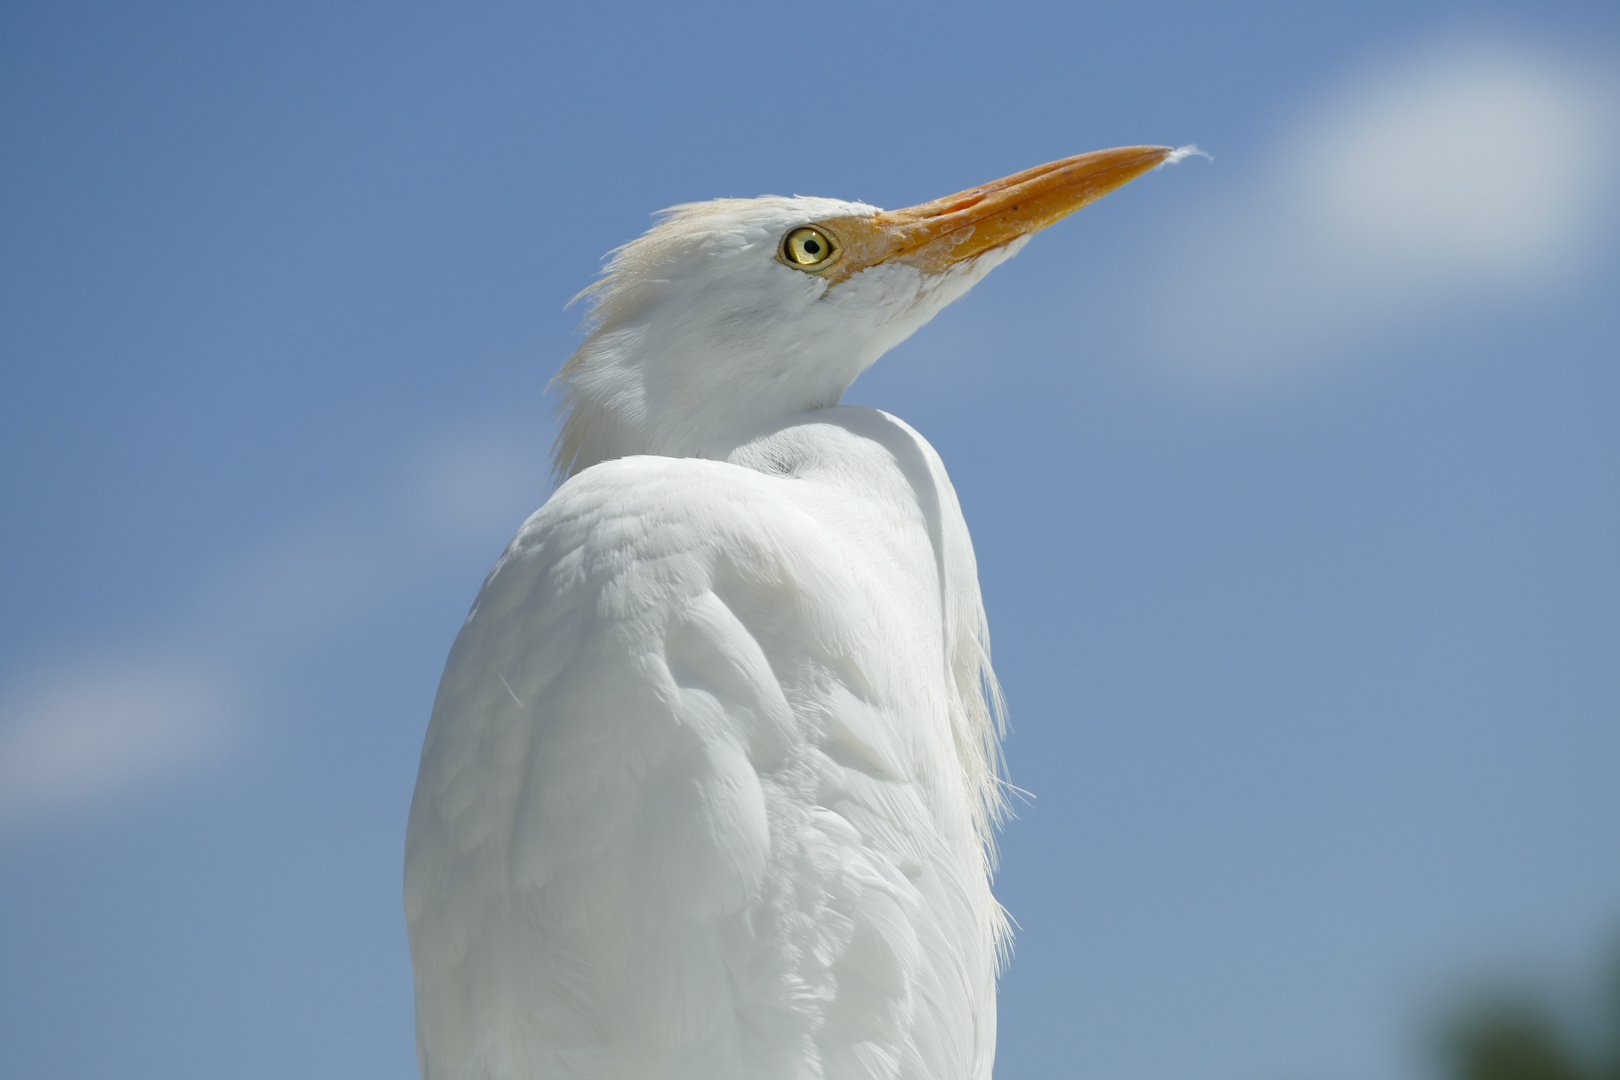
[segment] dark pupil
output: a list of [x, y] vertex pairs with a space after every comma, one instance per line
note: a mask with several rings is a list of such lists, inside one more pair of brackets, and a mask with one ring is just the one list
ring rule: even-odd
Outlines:
[[804, 242], [803, 247], [804, 251], [812, 256], [818, 254], [821, 250], [819, 243], [813, 239], [809, 239]]

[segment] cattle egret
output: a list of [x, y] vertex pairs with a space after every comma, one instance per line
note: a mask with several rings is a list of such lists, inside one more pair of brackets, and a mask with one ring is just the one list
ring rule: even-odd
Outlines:
[[995, 982], [1008, 924], [991, 891], [992, 835], [1002, 810], [1000, 704], [970, 536], [941, 459], [920, 435], [888, 413], [837, 404], [855, 377], [1049, 225], [1174, 156], [1168, 147], [1126, 147], [1069, 158], [898, 212], [824, 198], [729, 199], [674, 208], [644, 236], [618, 250], [592, 289], [592, 330], [558, 377], [564, 398], [555, 494], [525, 523], [489, 575], [450, 653], [426, 737], [406, 841], [405, 899], [415, 976], [419, 1062], [427, 1080], [977, 1080], [990, 1077], [996, 1039]]

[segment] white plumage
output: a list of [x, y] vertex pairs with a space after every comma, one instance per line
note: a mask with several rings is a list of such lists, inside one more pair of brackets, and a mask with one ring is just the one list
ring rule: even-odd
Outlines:
[[[995, 1047], [995, 977], [1006, 924], [990, 890], [991, 834], [999, 813], [999, 703], [970, 537], [944, 467], [926, 440], [889, 414], [836, 404], [858, 373], [968, 288], [1048, 221], [1017, 217], [1064, 182], [1071, 210], [1163, 159], [1158, 147], [1077, 158], [903, 213], [820, 199], [730, 200], [682, 208], [616, 255], [595, 295], [594, 331], [561, 375], [568, 398], [557, 465], [569, 478], [524, 526], [490, 574], [451, 653], [426, 739], [407, 841], [406, 904], [416, 976], [419, 1056], [427, 1080], [856, 1080], [989, 1078]], [[808, 270], [784, 257], [783, 236], [812, 223], [833, 254]]]

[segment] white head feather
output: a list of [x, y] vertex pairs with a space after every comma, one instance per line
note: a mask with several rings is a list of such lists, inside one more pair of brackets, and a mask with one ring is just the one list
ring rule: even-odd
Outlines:
[[590, 302], [589, 336], [559, 373], [564, 421], [555, 449], [555, 470], [561, 479], [601, 461], [635, 454], [722, 457], [746, 439], [804, 411], [835, 404], [858, 375], [1023, 246], [1023, 237], [934, 274], [897, 260], [872, 266], [837, 284], [788, 266], [776, 258], [784, 234], [814, 221], [875, 215], [881, 211], [863, 203], [820, 198], [768, 196], [754, 199], [725, 199], [672, 207], [648, 233], [614, 251], [601, 279], [579, 295]]

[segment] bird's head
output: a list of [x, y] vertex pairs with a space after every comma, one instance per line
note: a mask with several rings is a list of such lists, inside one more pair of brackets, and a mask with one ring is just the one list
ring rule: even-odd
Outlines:
[[674, 207], [648, 233], [614, 252], [600, 280], [580, 296], [591, 302], [590, 335], [559, 374], [565, 417], [557, 447], [556, 470], [564, 477], [600, 461], [633, 454], [721, 457], [745, 440], [791, 416], [836, 402], [860, 373], [1019, 249], [1029, 236], [1164, 162], [1174, 152], [1166, 147], [1137, 146], [1095, 152], [1043, 165], [943, 199], [896, 211], [825, 198], [726, 199]]

